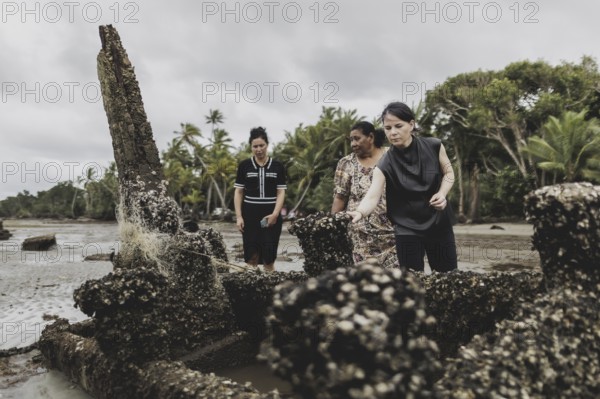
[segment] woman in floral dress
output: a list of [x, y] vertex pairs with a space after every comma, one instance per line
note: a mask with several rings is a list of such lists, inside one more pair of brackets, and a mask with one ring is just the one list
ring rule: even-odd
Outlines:
[[[331, 212], [354, 211], [371, 185], [374, 168], [387, 149], [383, 145], [386, 136], [383, 131], [375, 129], [371, 123], [364, 121], [358, 123], [352, 127], [349, 137], [353, 153], [340, 159], [337, 165], [334, 180], [334, 197]], [[353, 258], [356, 263], [374, 256], [384, 268], [394, 267], [397, 262], [394, 230], [386, 214], [386, 208], [385, 195], [383, 195], [374, 211], [369, 217], [350, 225], [350, 235], [354, 243]]]

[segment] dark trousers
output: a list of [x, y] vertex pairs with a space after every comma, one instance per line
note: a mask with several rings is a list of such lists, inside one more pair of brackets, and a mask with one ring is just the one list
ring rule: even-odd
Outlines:
[[396, 235], [396, 248], [400, 267], [417, 271], [424, 271], [424, 256], [426, 253], [429, 264], [432, 270], [440, 272], [445, 272], [453, 270], [457, 268], [457, 256], [455, 238], [451, 227], [440, 232], [428, 233], [423, 237], [411, 235]]

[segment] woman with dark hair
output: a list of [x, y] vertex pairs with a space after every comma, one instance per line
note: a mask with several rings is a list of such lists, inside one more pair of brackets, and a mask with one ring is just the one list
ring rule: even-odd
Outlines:
[[[349, 136], [353, 153], [340, 159], [338, 162], [334, 178], [334, 197], [331, 212], [335, 213], [347, 210], [355, 210], [371, 185], [374, 167], [387, 150], [383, 145], [385, 140], [385, 134], [381, 129], [376, 130], [371, 123], [364, 121], [356, 124], [352, 127]], [[372, 215], [351, 226], [349, 232], [354, 244], [353, 257], [355, 262], [359, 262], [369, 257], [376, 257], [381, 265], [385, 267], [393, 267], [396, 262], [394, 230], [386, 214], [385, 195], [380, 198]]]
[[373, 212], [385, 188], [387, 199], [387, 213], [394, 227], [398, 260], [401, 267], [420, 271], [424, 271], [424, 255], [426, 254], [432, 271], [449, 271], [457, 268], [457, 258], [455, 240], [451, 220], [451, 214], [446, 197], [454, 182], [454, 173], [445, 149], [440, 140], [432, 137], [422, 137], [415, 135], [415, 117], [412, 111], [406, 104], [399, 102], [392, 102], [384, 109], [381, 116], [385, 133], [392, 146], [378, 163], [373, 174], [373, 182], [367, 193], [355, 211], [349, 213], [356, 223]]
[[250, 265], [256, 267], [259, 263], [264, 265], [265, 271], [274, 271], [274, 263], [277, 256], [277, 250], [282, 228], [282, 219], [280, 213], [284, 203], [286, 184], [285, 170], [283, 164], [270, 158], [267, 153], [269, 141], [265, 129], [261, 127], [251, 129], [249, 141], [253, 157], [239, 163], [235, 184], [234, 203], [236, 215], [236, 224], [243, 237], [244, 259]]

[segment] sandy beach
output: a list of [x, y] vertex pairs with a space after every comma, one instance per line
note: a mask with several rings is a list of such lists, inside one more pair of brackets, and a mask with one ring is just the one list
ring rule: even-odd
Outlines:
[[[86, 256], [102, 253], [118, 252], [119, 244], [118, 227], [116, 223], [96, 223], [59, 222], [44, 220], [5, 220], [4, 225], [13, 235], [8, 241], [0, 241], [0, 349], [26, 346], [38, 340], [43, 328], [57, 317], [67, 318], [71, 322], [83, 320], [88, 317], [73, 306], [72, 291], [77, 288], [86, 280], [99, 278], [112, 271], [112, 264], [107, 261], [83, 261]], [[459, 259], [459, 269], [478, 272], [531, 270], [539, 268], [539, 256], [531, 247], [532, 226], [526, 224], [497, 223], [493, 229], [491, 224], [455, 226]], [[33, 351], [27, 354], [0, 359], [0, 399], [15, 398], [37, 398], [52, 399], [90, 398], [87, 394], [69, 381], [59, 372], [49, 371], [32, 361], [39, 352]], [[303, 258], [301, 249], [296, 238], [288, 233], [286, 223], [283, 230], [276, 267], [280, 271], [302, 270]], [[241, 238], [234, 224], [213, 223], [209, 225], [222, 233], [228, 249], [230, 263], [241, 263], [239, 252]], [[48, 251], [36, 252], [20, 250], [20, 245], [26, 237], [56, 233], [57, 245]]]

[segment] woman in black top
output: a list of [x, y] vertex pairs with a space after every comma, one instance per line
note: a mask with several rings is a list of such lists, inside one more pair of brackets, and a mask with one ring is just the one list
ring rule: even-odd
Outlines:
[[454, 174], [444, 146], [439, 139], [420, 137], [413, 134], [415, 127], [414, 113], [403, 103], [395, 102], [389, 104], [382, 113], [381, 118], [385, 132], [392, 146], [379, 162], [373, 174], [373, 182], [364, 198], [354, 212], [348, 212], [356, 222], [372, 212], [383, 192], [384, 186], [386, 190], [388, 216], [394, 226], [398, 259], [401, 267], [424, 271], [424, 257], [426, 253], [431, 269], [437, 271], [449, 271], [457, 268], [457, 260], [455, 240], [450, 217], [450, 211], [446, 197], [454, 182]]
[[266, 271], [273, 271], [282, 227], [282, 218], [279, 213], [283, 207], [286, 187], [285, 172], [284, 166], [267, 155], [268, 139], [265, 129], [261, 127], [251, 129], [249, 142], [253, 154], [252, 158], [244, 160], [239, 164], [235, 184], [234, 204], [236, 213], [236, 223], [243, 236], [244, 258], [249, 265], [263, 264]]

